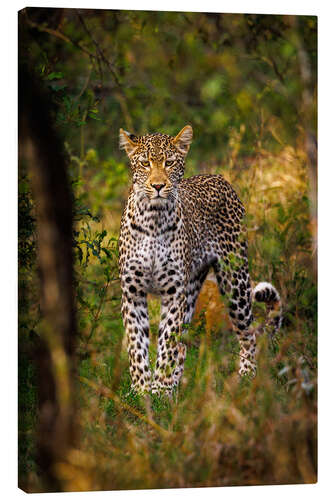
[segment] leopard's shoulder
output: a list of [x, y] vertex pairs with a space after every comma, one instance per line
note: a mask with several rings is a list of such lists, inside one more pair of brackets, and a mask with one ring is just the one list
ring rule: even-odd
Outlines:
[[205, 213], [209, 212], [216, 213], [217, 209], [231, 213], [233, 217], [238, 220], [242, 219], [245, 213], [245, 209], [235, 190], [227, 180], [221, 175], [217, 174], [215, 175], [198, 175], [183, 179], [179, 186], [179, 190], [182, 201], [185, 207], [200, 213], [200, 211]]

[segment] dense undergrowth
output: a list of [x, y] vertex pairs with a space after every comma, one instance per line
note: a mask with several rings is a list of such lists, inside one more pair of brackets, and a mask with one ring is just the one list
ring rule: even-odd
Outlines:
[[[174, 402], [156, 398], [146, 400], [130, 393], [127, 357], [118, 305], [119, 289], [117, 284], [112, 285], [98, 328], [83, 349], [86, 357], [79, 365], [81, 388], [80, 422], [84, 422], [82, 451], [88, 462], [90, 489], [118, 489], [261, 484], [316, 482], [316, 289], [312, 272], [311, 235], [309, 229], [305, 173], [296, 157], [292, 160], [295, 183], [281, 201], [279, 190], [267, 191], [264, 178], [261, 186], [263, 194], [243, 180], [248, 192], [247, 202], [251, 224], [249, 253], [252, 279], [256, 282], [262, 279], [271, 280], [281, 290], [284, 312], [284, 326], [274, 339], [259, 338], [259, 373], [254, 381], [239, 380], [237, 373], [237, 343], [232, 333], [222, 325], [216, 326], [207, 337], [204, 314], [190, 330], [186, 339], [188, 350], [183, 381]], [[284, 170], [290, 166], [276, 157], [267, 180], [269, 184], [284, 180]], [[152, 359], [154, 354], [158, 319], [158, 302], [153, 298], [150, 307], [152, 326]]]
[[[284, 322], [281, 330], [273, 339], [259, 338], [258, 374], [255, 380], [240, 380], [237, 374], [238, 344], [232, 332], [220, 318], [216, 317], [209, 332], [206, 328], [205, 309], [197, 311], [197, 320], [190, 328], [185, 340], [188, 347], [184, 376], [178, 393], [172, 402], [156, 396], [144, 398], [131, 393], [126, 346], [120, 312], [120, 291], [117, 267], [117, 227], [98, 220], [82, 205], [82, 197], [78, 196], [76, 233], [77, 253], [76, 275], [77, 305], [80, 337], [77, 349], [79, 408], [77, 417], [81, 434], [80, 447], [73, 454], [71, 466], [60, 467], [59, 473], [72, 489], [121, 489], [295, 483], [316, 482], [316, 381], [317, 357], [316, 292], [308, 205], [306, 172], [295, 150], [288, 162], [282, 157], [269, 158], [270, 166], [261, 176], [260, 190], [256, 186], [259, 166], [253, 163], [237, 182], [239, 192], [245, 198], [248, 212], [250, 271], [254, 283], [264, 279], [271, 280], [282, 294]], [[158, 299], [151, 297], [149, 306], [151, 322], [151, 360], [155, 357], [159, 310]], [[271, 184], [286, 183], [290, 162], [293, 167], [293, 181], [287, 190], [274, 189]], [[30, 469], [28, 476], [34, 489], [38, 489], [38, 475], [32, 462], [24, 465]], [[30, 410], [35, 401], [33, 386], [26, 393]], [[25, 417], [29, 432], [33, 432], [33, 417]], [[214, 298], [218, 309], [222, 300], [216, 291]]]
[[[79, 93], [73, 96], [73, 68], [82, 73], [85, 68], [74, 45], [65, 51], [73, 66], [53, 58], [58, 52], [42, 30], [30, 36], [40, 78], [49, 86], [58, 109], [55, 119], [66, 144], [75, 208], [74, 248], [75, 256], [75, 295], [79, 336], [77, 346], [77, 425], [80, 430], [80, 440], [66, 463], [58, 464], [58, 474], [68, 490], [130, 489], [263, 484], [312, 483], [317, 479], [317, 308], [315, 222], [313, 216], [309, 165], [304, 145], [304, 130], [298, 129], [296, 141], [288, 136], [287, 105], [273, 123], [269, 115], [275, 115], [282, 99], [292, 100], [301, 93], [297, 86], [291, 90], [277, 77], [265, 84], [252, 75], [256, 83], [258, 114], [248, 105], [253, 91], [241, 83], [235, 59], [242, 46], [223, 45], [223, 54], [219, 56], [220, 45], [213, 45], [213, 28], [204, 17], [198, 24], [191, 14], [184, 26], [194, 23], [185, 37], [188, 48], [180, 47], [178, 57], [183, 61], [184, 51], [196, 51], [203, 58], [204, 51], [192, 35], [208, 26], [204, 46], [211, 60], [199, 60], [207, 79], [201, 90], [201, 104], [195, 101], [174, 103], [169, 121], [165, 110], [166, 132], [178, 133], [178, 120], [190, 117], [198, 138], [189, 154], [186, 176], [198, 173], [221, 173], [232, 183], [246, 207], [251, 277], [254, 283], [264, 280], [271, 281], [281, 293], [284, 319], [280, 332], [272, 339], [263, 336], [258, 339], [258, 375], [253, 381], [237, 377], [238, 344], [225, 317], [222, 300], [214, 290], [209, 300], [210, 317], [203, 299], [185, 340], [188, 350], [182, 382], [172, 402], [162, 397], [141, 397], [131, 392], [126, 347], [120, 311], [120, 291], [117, 263], [117, 242], [121, 212], [130, 181], [125, 159], [117, 151], [116, 124], [108, 137], [108, 121], [123, 116], [129, 122], [128, 108], [141, 94], [128, 75], [129, 86], [117, 96], [118, 102], [95, 101], [97, 68], [92, 68]], [[40, 474], [35, 462], [36, 394], [37, 377], [34, 362], [34, 352], [40, 318], [35, 251], [36, 227], [26, 162], [20, 165], [19, 205], [19, 375], [19, 471], [21, 486], [30, 491], [41, 491]], [[156, 111], [166, 89], [164, 72], [155, 83], [160, 90], [155, 106], [144, 114], [145, 101], [133, 106], [133, 118], [139, 129], [164, 128]], [[104, 22], [115, 22], [114, 30], [119, 39], [119, 70], [125, 82], [135, 44], [124, 49], [124, 21], [105, 14]], [[151, 326], [151, 361], [155, 357], [159, 312], [158, 299], [151, 297], [149, 303]], [[270, 48], [283, 60], [294, 60], [296, 44], [272, 38]], [[173, 77], [184, 93], [192, 77], [187, 66], [183, 76], [175, 68]], [[246, 58], [247, 70], [265, 74], [258, 60]], [[70, 15], [62, 29], [74, 37], [74, 22]], [[259, 40], [268, 16], [257, 20], [258, 33], [250, 35]], [[135, 40], [154, 36], [140, 32], [133, 14]], [[92, 11], [90, 19], [102, 39], [98, 15]], [[260, 60], [267, 45], [258, 43], [254, 50]], [[222, 76], [213, 72], [214, 65], [221, 63], [226, 69]], [[141, 62], [143, 74], [156, 70], [147, 66], [149, 58]], [[278, 30], [283, 20], [275, 15]], [[220, 105], [221, 115], [211, 114]], [[217, 138], [217, 133], [223, 125], [224, 134]], [[255, 311], [259, 317], [262, 311], [258, 305]], [[171, 32], [169, 44], [176, 43]], [[37, 24], [38, 16], [29, 15]]]

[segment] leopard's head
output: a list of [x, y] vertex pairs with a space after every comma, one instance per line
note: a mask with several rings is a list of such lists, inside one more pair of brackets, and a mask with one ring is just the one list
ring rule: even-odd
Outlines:
[[166, 200], [176, 198], [177, 187], [184, 174], [184, 163], [192, 140], [193, 134], [192, 127], [187, 124], [175, 137], [159, 133], [141, 136], [136, 136], [120, 128], [120, 148], [125, 149], [130, 160], [130, 164], [133, 178], [133, 189], [135, 194], [140, 198], [147, 198], [157, 204], [162, 204]]

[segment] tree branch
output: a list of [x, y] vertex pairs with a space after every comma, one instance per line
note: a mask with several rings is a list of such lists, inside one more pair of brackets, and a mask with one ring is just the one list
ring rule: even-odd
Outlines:
[[98, 58], [107, 66], [111, 73], [118, 87], [119, 85], [120, 88], [120, 82], [118, 76], [109, 60], [105, 56], [103, 51], [98, 43], [95, 39], [90, 31], [87, 26], [83, 18], [78, 10], [76, 10], [76, 13], [79, 20], [83, 28], [86, 33], [90, 38], [95, 46], [97, 54], [99, 54], [94, 57]]
[[77, 48], [87, 55], [92, 58], [96, 58], [97, 56], [89, 51], [60, 31], [40, 25], [31, 20], [28, 16], [26, 9], [23, 12], [23, 13], [29, 26], [36, 29], [41, 32], [45, 32], [68, 43], [69, 43]]

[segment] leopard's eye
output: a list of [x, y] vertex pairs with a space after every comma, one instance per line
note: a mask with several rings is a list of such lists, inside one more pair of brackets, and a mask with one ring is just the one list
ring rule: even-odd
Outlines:
[[165, 166], [168, 166], [166, 167], [173, 165], [174, 161], [172, 160], [169, 160], [165, 161]]
[[148, 161], [141, 161], [141, 164], [145, 167], [149, 167], [150, 166], [150, 162]]

